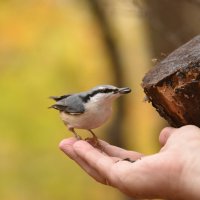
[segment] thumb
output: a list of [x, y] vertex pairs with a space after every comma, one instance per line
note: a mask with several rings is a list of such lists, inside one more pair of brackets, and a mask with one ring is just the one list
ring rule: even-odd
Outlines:
[[173, 134], [176, 129], [176, 128], [171, 127], [167, 127], [165, 128], [160, 132], [159, 141], [162, 146], [164, 146], [166, 143], [169, 137]]

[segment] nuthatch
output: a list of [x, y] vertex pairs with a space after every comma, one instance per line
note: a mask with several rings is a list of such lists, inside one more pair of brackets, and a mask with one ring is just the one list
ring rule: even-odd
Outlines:
[[100, 85], [88, 91], [74, 94], [69, 94], [61, 96], [57, 96], [49, 97], [56, 101], [56, 103], [49, 107], [56, 109], [60, 111], [60, 116], [64, 123], [77, 139], [81, 139], [79, 135], [75, 132], [74, 128], [81, 129], [86, 129], [92, 134], [94, 139], [97, 140], [97, 136], [93, 133], [92, 129], [99, 127], [103, 124], [108, 120], [112, 113], [112, 102], [119, 97], [124, 94], [130, 93], [131, 89], [127, 87], [123, 88], [118, 88], [114, 86], [110, 85]]

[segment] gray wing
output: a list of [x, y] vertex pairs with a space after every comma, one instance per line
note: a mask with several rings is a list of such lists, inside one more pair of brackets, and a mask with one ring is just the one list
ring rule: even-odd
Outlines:
[[57, 101], [54, 105], [51, 106], [51, 108], [57, 109], [57, 110], [65, 112], [69, 114], [79, 114], [84, 113], [85, 110], [84, 107], [83, 103], [79, 96], [73, 95], [69, 96], [65, 97], [67, 98], [62, 98], [62, 99]]

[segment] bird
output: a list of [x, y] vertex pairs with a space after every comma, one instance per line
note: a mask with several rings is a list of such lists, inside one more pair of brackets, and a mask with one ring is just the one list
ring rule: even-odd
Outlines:
[[131, 92], [131, 89], [129, 87], [125, 87], [119, 88], [112, 85], [99, 85], [87, 91], [78, 93], [62, 95], [63, 96], [51, 96], [50, 98], [57, 102], [48, 108], [54, 108], [60, 112], [60, 116], [65, 125], [67, 126], [69, 131], [73, 133], [76, 139], [80, 140], [82, 138], [76, 133], [75, 129], [84, 129], [89, 131], [92, 135], [94, 140], [98, 141], [97, 137], [93, 131], [95, 129], [99, 127], [105, 123], [111, 116], [112, 112], [112, 105], [114, 100], [123, 95]]

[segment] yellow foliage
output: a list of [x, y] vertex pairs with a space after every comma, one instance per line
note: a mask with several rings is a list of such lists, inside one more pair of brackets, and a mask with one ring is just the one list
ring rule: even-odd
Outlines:
[[[46, 108], [52, 103], [47, 96], [57, 95], [85, 90], [99, 84], [112, 84], [114, 79], [111, 69], [111, 64], [102, 40], [101, 31], [92, 16], [87, 5], [81, 1], [32, 1], [11, 1], [0, 1], [0, 89], [1, 93], [0, 104], [1, 119], [0, 124], [1, 139], [0, 144], [0, 155], [1, 159], [0, 172], [0, 200], [46, 199], [50, 200], [61, 199], [93, 199], [97, 200], [104, 199], [116, 200], [122, 197], [120, 193], [113, 189], [97, 184], [81, 171], [79, 167], [61, 153], [58, 149], [58, 143], [62, 138], [71, 136], [58, 117], [58, 113]], [[118, 29], [115, 21], [115, 26], [121, 51], [124, 55], [124, 73], [126, 77], [127, 85], [133, 88], [133, 93], [127, 97], [127, 115], [124, 121], [124, 135], [126, 139], [128, 148], [139, 150], [145, 153], [154, 152], [157, 148], [155, 142], [155, 134], [159, 132], [157, 126], [159, 122], [158, 118], [154, 119], [152, 110], [149, 105], [142, 103], [143, 92], [140, 86], [141, 80], [149, 65], [150, 55], [148, 49], [148, 40], [143, 22], [133, 14], [127, 18], [118, 15]], [[129, 32], [126, 32], [128, 26]]]

